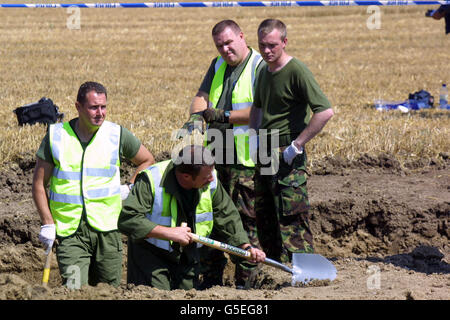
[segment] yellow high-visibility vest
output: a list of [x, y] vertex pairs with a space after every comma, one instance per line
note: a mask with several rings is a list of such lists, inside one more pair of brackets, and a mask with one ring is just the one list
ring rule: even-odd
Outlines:
[[[256, 51], [250, 48], [251, 52], [251, 55], [238, 80], [235, 84], [232, 93], [232, 110], [240, 110], [252, 106], [254, 94], [254, 85], [257, 67], [261, 63], [262, 59], [261, 55]], [[254, 167], [255, 165], [250, 156], [249, 139], [249, 125], [240, 125], [234, 124], [233, 129], [234, 141], [237, 159], [237, 162], [247, 167]], [[221, 56], [218, 56], [215, 65], [215, 74], [211, 86], [209, 94], [209, 107], [216, 108], [218, 102], [222, 94], [224, 77], [227, 64]]]
[[120, 126], [111, 122], [104, 121], [84, 151], [78, 138], [68, 122], [53, 124], [49, 126], [49, 137], [51, 150], [55, 166], [50, 181], [49, 205], [56, 227], [56, 232], [58, 236], [66, 237], [74, 233], [78, 228], [84, 207], [89, 225], [95, 229], [104, 232], [117, 229], [117, 223], [122, 204], [120, 194], [120, 167], [119, 151], [121, 130]]
[[[148, 177], [151, 185], [153, 200], [152, 210], [146, 216], [149, 220], [159, 225], [170, 227], [176, 227], [177, 221], [178, 209], [177, 200], [171, 195], [166, 192], [164, 187], [161, 186], [161, 180], [167, 167], [172, 160], [167, 160], [155, 164], [144, 170]], [[215, 169], [213, 173], [214, 180], [206, 187], [200, 189], [200, 199], [196, 208], [195, 223], [196, 233], [206, 237], [212, 232], [213, 226], [213, 214], [212, 199], [216, 190], [217, 184], [217, 177]], [[147, 238], [146, 241], [158, 247], [172, 252], [171, 244], [169, 241], [155, 238]]]

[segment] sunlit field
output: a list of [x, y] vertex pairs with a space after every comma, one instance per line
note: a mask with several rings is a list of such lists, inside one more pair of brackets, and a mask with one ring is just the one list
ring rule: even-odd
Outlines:
[[[19, 127], [13, 109], [37, 100], [44, 96], [52, 99], [68, 121], [76, 116], [75, 101], [78, 88], [84, 81], [99, 81], [108, 89], [108, 120], [121, 124], [131, 130], [155, 156], [171, 149], [178, 143], [173, 138], [173, 132], [181, 127], [188, 117], [189, 106], [211, 61], [218, 54], [210, 36], [213, 25], [223, 19], [234, 19], [244, 31], [248, 45], [257, 48], [256, 28], [263, 19], [272, 17], [282, 19], [288, 27], [288, 53], [307, 64], [332, 104], [335, 115], [320, 135], [307, 144], [309, 165], [314, 166], [324, 158], [337, 156], [350, 160], [356, 160], [364, 154], [376, 156], [382, 153], [392, 154], [402, 163], [424, 159], [440, 159], [450, 151], [450, 110], [428, 109], [417, 112], [403, 113], [398, 111], [378, 112], [372, 107], [375, 99], [398, 101], [408, 99], [408, 94], [424, 89], [430, 92], [438, 105], [440, 84], [450, 81], [450, 35], [445, 36], [443, 19], [438, 21], [425, 17], [424, 12], [434, 6], [381, 7], [381, 29], [370, 29], [367, 23], [371, 16], [365, 6], [353, 7], [235, 8], [80, 9], [80, 29], [71, 29], [66, 25], [73, 14], [62, 8], [31, 9], [23, 8], [0, 8], [0, 163], [5, 163], [24, 153], [35, 153], [47, 127], [42, 125]], [[11, 3], [20, 1], [2, 1]]]

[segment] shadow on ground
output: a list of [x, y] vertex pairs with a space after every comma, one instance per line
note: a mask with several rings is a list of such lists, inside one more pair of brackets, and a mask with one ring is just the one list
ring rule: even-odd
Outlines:
[[389, 263], [395, 266], [427, 274], [450, 274], [450, 264], [443, 260], [444, 256], [436, 247], [422, 245], [417, 247], [409, 253], [392, 255], [383, 258], [371, 257], [365, 259], [371, 262], [378, 262]]

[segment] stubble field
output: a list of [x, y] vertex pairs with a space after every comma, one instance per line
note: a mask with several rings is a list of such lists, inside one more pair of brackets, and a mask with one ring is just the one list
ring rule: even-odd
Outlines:
[[[450, 42], [444, 31], [444, 22], [425, 18], [426, 5], [402, 7], [381, 7], [381, 29], [369, 30], [367, 7], [306, 8], [201, 8], [133, 9], [81, 9], [80, 30], [69, 29], [66, 22], [74, 16], [65, 9], [0, 9], [0, 246], [0, 299], [54, 298], [59, 299], [387, 299], [449, 299], [450, 277], [449, 217], [450, 205], [449, 153], [450, 149], [450, 111], [432, 109], [404, 114], [396, 111], [378, 112], [372, 106], [374, 99], [406, 100], [409, 93], [425, 89], [438, 99], [440, 83], [450, 81]], [[309, 185], [316, 250], [334, 261], [338, 270], [338, 279], [329, 284], [303, 288], [289, 287], [289, 276], [262, 268], [259, 290], [235, 291], [229, 272], [225, 287], [201, 291], [167, 293], [145, 287], [128, 287], [124, 282], [118, 290], [107, 285], [72, 293], [61, 287], [56, 263], [52, 267], [50, 290], [38, 286], [42, 272], [43, 252], [38, 240], [39, 219], [31, 199], [31, 179], [35, 153], [46, 130], [45, 126], [18, 127], [13, 109], [46, 96], [55, 102], [68, 120], [76, 116], [74, 104], [79, 84], [91, 80], [103, 83], [108, 89], [108, 119], [129, 128], [159, 160], [177, 144], [172, 135], [186, 121], [189, 106], [212, 59], [217, 53], [210, 36], [211, 28], [221, 19], [234, 19], [244, 31], [248, 45], [257, 48], [256, 30], [259, 23], [270, 16], [283, 20], [288, 28], [288, 53], [306, 63], [332, 103], [335, 115], [322, 132], [307, 145], [310, 176]], [[381, 287], [370, 287], [370, 270], [380, 270]]]

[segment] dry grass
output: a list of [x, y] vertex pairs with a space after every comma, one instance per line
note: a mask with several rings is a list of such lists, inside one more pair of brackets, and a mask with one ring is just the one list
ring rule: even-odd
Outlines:
[[74, 102], [78, 87], [83, 81], [92, 80], [102, 82], [109, 90], [108, 119], [128, 127], [156, 155], [164, 151], [170, 151], [176, 143], [171, 137], [172, 131], [181, 127], [187, 117], [188, 108], [213, 57], [217, 54], [210, 36], [211, 27], [221, 19], [232, 18], [240, 24], [244, 31], [249, 45], [256, 46], [256, 28], [263, 19], [270, 17], [281, 18], [288, 26], [288, 52], [307, 64], [332, 103], [336, 114], [321, 134], [307, 145], [311, 165], [327, 156], [338, 156], [353, 160], [365, 153], [376, 155], [382, 152], [392, 153], [402, 162], [423, 158], [438, 157], [439, 153], [450, 151], [450, 111], [429, 110], [408, 114], [395, 112], [381, 113], [370, 107], [374, 99], [405, 100], [410, 92], [425, 89], [437, 98], [440, 84], [445, 81], [450, 82], [450, 38], [444, 34], [443, 21], [434, 21], [424, 17], [425, 6], [381, 7], [381, 30], [369, 30], [365, 24], [369, 16], [365, 7], [314, 8], [257, 8], [125, 9], [81, 9], [81, 30], [71, 30], [66, 27], [67, 9], [0, 9], [0, 164], [9, 161], [22, 152], [35, 152], [45, 132], [45, 126], [19, 127], [12, 109], [45, 96], [51, 98], [65, 114], [67, 120], [76, 116]]

